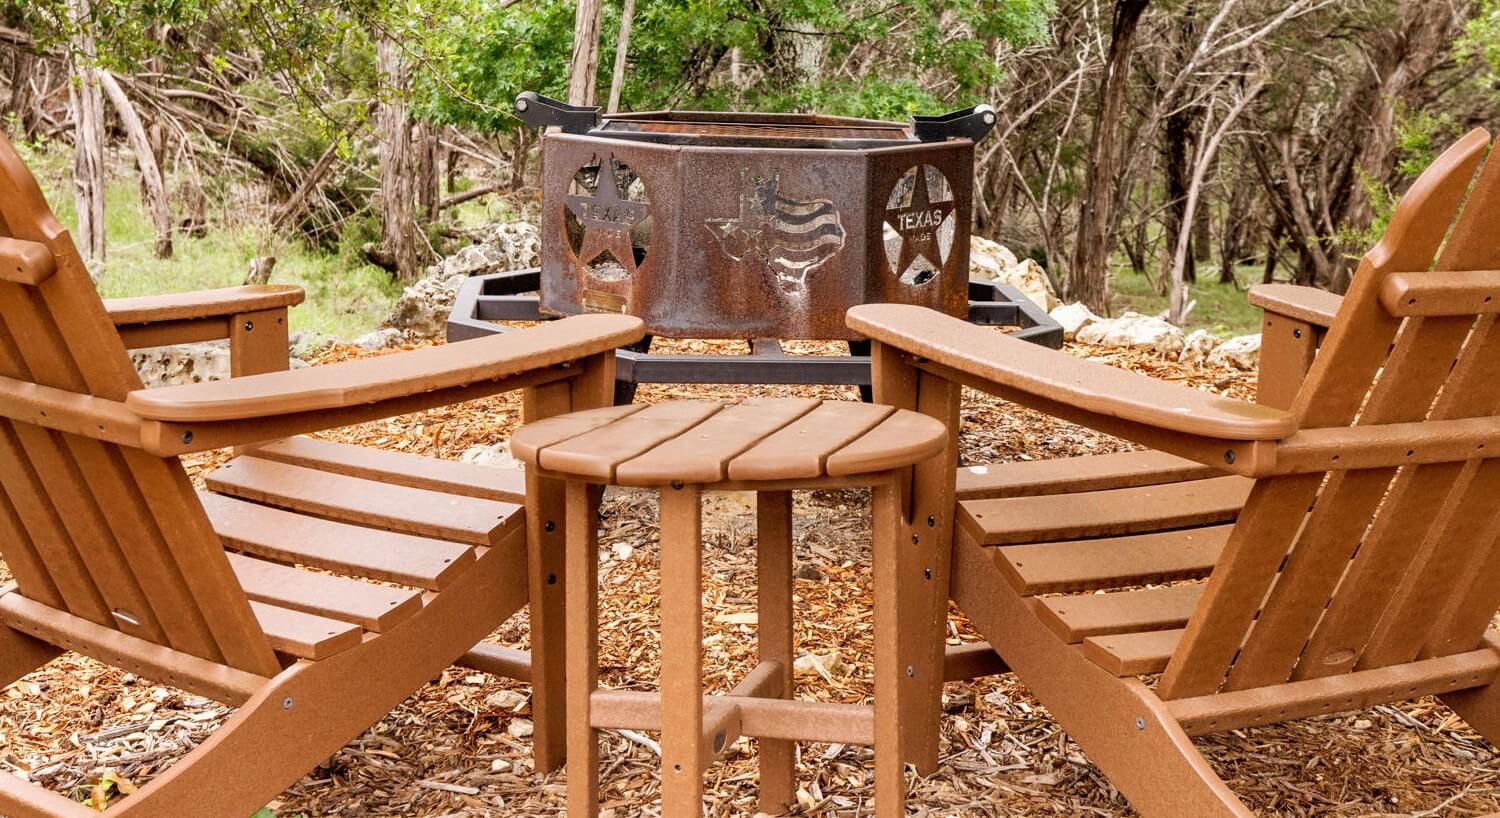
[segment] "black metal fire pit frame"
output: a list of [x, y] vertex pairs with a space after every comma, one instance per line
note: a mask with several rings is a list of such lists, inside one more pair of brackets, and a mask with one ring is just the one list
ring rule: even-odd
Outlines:
[[[653, 337], [647, 336], [642, 342], [617, 351], [616, 402], [630, 402], [639, 383], [789, 384], [856, 385], [868, 400], [871, 380], [867, 341], [849, 341], [850, 356], [787, 355], [775, 339], [751, 340], [749, 355], [652, 354], [649, 350]], [[539, 267], [525, 270], [470, 277], [460, 286], [447, 325], [447, 338], [451, 343], [510, 330], [496, 321], [540, 321], [555, 318], [540, 311], [537, 292], [542, 281]], [[968, 285], [968, 319], [975, 324], [1020, 327], [1012, 336], [1055, 349], [1063, 347], [1063, 328], [1034, 302], [1010, 285], [970, 278]]]

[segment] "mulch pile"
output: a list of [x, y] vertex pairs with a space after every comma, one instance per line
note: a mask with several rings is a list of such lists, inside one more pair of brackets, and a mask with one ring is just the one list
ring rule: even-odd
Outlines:
[[[565, 814], [563, 772], [539, 778], [531, 768], [528, 686], [456, 668], [447, 671], [270, 805], [278, 816], [349, 815], [456, 816]], [[1494, 749], [1444, 706], [1425, 700], [1223, 734], [1197, 740], [1210, 761], [1252, 808], [1264, 814], [1467, 816], [1500, 811], [1500, 770]], [[0, 692], [0, 768], [82, 798], [114, 799], [164, 769], [211, 733], [230, 711], [228, 707], [69, 654]], [[1009, 676], [947, 686], [941, 770], [912, 784], [910, 807], [922, 816], [1129, 815], [1130, 808], [1026, 690]], [[797, 494], [798, 693], [826, 701], [867, 702], [872, 690], [867, 492], [850, 490]], [[654, 687], [658, 656], [656, 503], [647, 491], [611, 490], [606, 497], [602, 557], [602, 675], [608, 687]], [[705, 666], [711, 688], [725, 691], [752, 665], [754, 650], [754, 509], [742, 494], [713, 495], [705, 513], [706, 567]], [[1066, 457], [1126, 449], [1129, 444], [972, 392], [964, 398], [961, 452], [966, 464]], [[329, 438], [453, 459], [470, 446], [505, 440], [519, 422], [519, 398], [507, 396], [331, 432]], [[827, 817], [871, 814], [872, 768], [869, 748], [811, 744], [799, 748], [800, 814]], [[656, 814], [658, 746], [650, 735], [623, 731], [603, 734], [605, 818]], [[1161, 361], [1147, 354], [1075, 345], [1069, 351], [1194, 387], [1250, 398], [1254, 375]], [[753, 745], [743, 738], [707, 776], [712, 816], [751, 815], [756, 796]], [[856, 399], [853, 389], [827, 387], [691, 387], [647, 385], [636, 400], [780, 393]], [[527, 629], [523, 612], [493, 635], [496, 642], [526, 647]], [[188, 465], [195, 475], [228, 457], [219, 453], [195, 457]], [[339, 346], [324, 354], [324, 362], [377, 353]], [[696, 341], [675, 344], [683, 352], [710, 351], [734, 344]], [[949, 641], [975, 639], [956, 617]], [[806, 343], [791, 351], [818, 355], [826, 347]]]

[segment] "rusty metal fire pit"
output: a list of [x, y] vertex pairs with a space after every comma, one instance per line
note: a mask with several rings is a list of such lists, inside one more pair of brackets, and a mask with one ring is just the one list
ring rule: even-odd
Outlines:
[[[794, 114], [663, 112], [607, 115], [526, 93], [516, 99], [516, 112], [529, 126], [558, 128], [544, 136], [541, 270], [471, 279], [461, 291], [448, 327], [452, 340], [501, 329], [485, 320], [569, 315], [584, 312], [622, 312], [640, 316], [652, 335], [680, 338], [742, 339], [754, 342], [749, 356], [651, 356], [643, 349], [622, 353], [620, 376], [625, 382], [868, 383], [867, 361], [780, 355], [773, 339], [847, 340], [860, 353], [861, 340], [844, 325], [844, 312], [854, 305], [875, 302], [914, 303], [986, 323], [1014, 323], [1042, 343], [1061, 345], [1061, 329], [1018, 292], [967, 279], [974, 145], [995, 123], [988, 105], [906, 123]], [[539, 302], [525, 301], [520, 287], [540, 290]]]

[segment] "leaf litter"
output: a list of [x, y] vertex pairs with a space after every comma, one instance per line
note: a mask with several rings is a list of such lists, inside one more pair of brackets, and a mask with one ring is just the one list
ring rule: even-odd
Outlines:
[[[525, 684], [451, 667], [257, 814], [375, 816], [565, 816], [565, 771], [539, 776], [532, 765], [530, 695]], [[1495, 750], [1441, 703], [1428, 698], [1195, 739], [1215, 769], [1257, 813], [1271, 815], [1480, 815], [1500, 811], [1500, 769]], [[0, 769], [74, 797], [117, 803], [209, 737], [233, 709], [73, 654], [65, 655], [0, 691]], [[940, 768], [932, 777], [910, 776], [910, 813], [921, 816], [1132, 816], [1126, 802], [1019, 682], [1007, 676], [947, 685]], [[868, 491], [838, 490], [795, 495], [797, 696], [818, 701], [869, 702], [872, 693]], [[656, 502], [647, 491], [611, 489], [604, 499], [601, 543], [601, 679], [606, 687], [653, 688], [658, 668]], [[705, 504], [705, 685], [723, 693], [753, 666], [755, 646], [753, 495], [711, 494]], [[966, 389], [959, 454], [964, 465], [1097, 454], [1134, 448], [1129, 444]], [[329, 439], [453, 460], [470, 447], [506, 440], [521, 418], [519, 396], [513, 394], [327, 432]], [[872, 752], [862, 746], [800, 744], [796, 814], [832, 818], [872, 814]], [[638, 730], [602, 732], [602, 818], [657, 815], [659, 744]], [[1255, 375], [1161, 360], [1147, 352], [1069, 344], [1069, 352], [1201, 389], [1252, 399]], [[741, 738], [705, 775], [707, 816], [750, 816], [757, 809], [754, 740]], [[852, 387], [642, 385], [636, 399], [645, 403], [680, 397], [734, 399], [753, 394], [858, 399]], [[528, 639], [525, 610], [494, 632], [490, 641], [525, 649]], [[744, 352], [744, 342], [678, 341], [666, 348], [677, 353]], [[225, 451], [185, 459], [194, 480], [230, 457]], [[319, 363], [380, 354], [338, 344], [324, 353]], [[978, 639], [955, 610], [948, 642]], [[843, 345], [800, 342], [795, 354], [832, 354]]]

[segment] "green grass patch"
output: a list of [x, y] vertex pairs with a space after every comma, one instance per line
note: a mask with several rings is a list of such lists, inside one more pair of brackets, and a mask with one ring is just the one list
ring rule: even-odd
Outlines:
[[[1220, 284], [1218, 267], [1204, 264], [1198, 269], [1198, 282], [1189, 286], [1188, 300], [1197, 302], [1185, 323], [1184, 331], [1203, 329], [1224, 338], [1260, 332], [1262, 311], [1248, 302], [1248, 288], [1259, 281], [1263, 270], [1257, 266], [1241, 266], [1236, 269], [1237, 285]], [[1162, 314], [1168, 307], [1168, 298], [1156, 292], [1148, 278], [1127, 269], [1116, 273], [1111, 282], [1112, 302], [1116, 315], [1129, 311], [1150, 315]]]
[[[117, 166], [106, 188], [107, 258], [97, 282], [103, 298], [152, 295], [238, 285], [243, 282], [251, 258], [270, 254], [278, 259], [271, 282], [301, 285], [307, 292], [306, 302], [290, 311], [291, 328], [350, 340], [377, 327], [401, 291], [389, 273], [364, 261], [357, 247], [367, 230], [365, 225], [353, 225], [340, 253], [332, 253], [312, 248], [298, 238], [271, 234], [266, 227], [252, 223], [210, 224], [206, 236], [196, 239], [180, 233], [174, 235], [174, 258], [164, 260], [154, 258], [155, 233], [140, 199], [137, 176]], [[43, 186], [46, 198], [59, 219], [71, 230], [76, 230], [76, 215], [65, 145], [43, 150], [27, 150], [26, 157]]]

